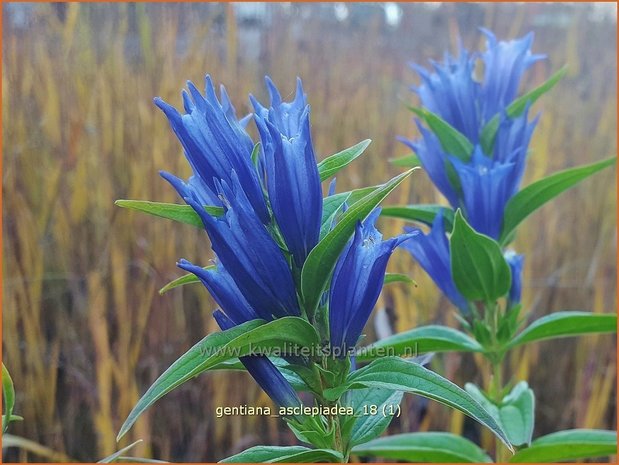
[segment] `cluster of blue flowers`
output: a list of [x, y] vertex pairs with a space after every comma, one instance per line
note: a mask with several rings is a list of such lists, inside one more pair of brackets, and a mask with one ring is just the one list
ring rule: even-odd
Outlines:
[[[204, 96], [191, 82], [183, 93], [184, 115], [159, 98], [154, 101], [165, 114], [182, 145], [194, 174], [186, 181], [166, 172], [160, 173], [200, 216], [217, 258], [215, 267], [203, 268], [182, 259], [177, 266], [196, 275], [206, 287], [220, 308], [213, 313], [217, 323], [224, 330], [254, 319], [271, 320], [288, 316], [307, 317], [299, 287], [300, 272], [309, 254], [318, 243], [321, 229], [323, 200], [321, 182], [310, 132], [310, 110], [300, 80], [297, 81], [296, 96], [292, 102], [285, 102], [269, 77], [266, 81], [271, 105], [265, 106], [250, 96], [254, 111], [252, 117], [257, 127], [260, 139], [259, 150], [245, 128], [248, 118], [239, 120], [223, 85], [218, 98], [211, 80], [207, 75]], [[374, 225], [380, 212], [376, 210], [363, 222], [358, 223], [354, 236], [340, 257], [333, 274], [330, 288], [325, 294], [329, 310], [329, 335], [331, 346], [344, 356], [357, 342], [382, 289], [388, 258], [399, 243], [415, 234], [407, 234], [384, 241]], [[295, 406], [300, 402], [294, 390], [270, 360], [263, 356], [248, 356], [241, 359], [248, 371], [273, 400], [281, 406]], [[214, 216], [206, 212], [205, 206], [223, 207], [223, 216]]]
[[[402, 139], [416, 154], [432, 181], [454, 209], [460, 209], [471, 226], [477, 231], [497, 240], [501, 233], [506, 204], [518, 192], [526, 164], [529, 143], [538, 118], [529, 121], [528, 107], [518, 116], [510, 117], [507, 108], [516, 99], [522, 77], [530, 66], [545, 57], [531, 53], [533, 33], [512, 41], [498, 41], [490, 31], [482, 30], [487, 39], [487, 50], [482, 53], [470, 53], [461, 47], [458, 58], [447, 54], [442, 63], [432, 63], [433, 73], [417, 65], [412, 65], [421, 78], [421, 85], [413, 89], [425, 109], [439, 116], [467, 138], [473, 148], [471, 153], [464, 157], [447, 152], [436, 134], [415, 120], [422, 137], [414, 141]], [[449, 247], [443, 216], [438, 214], [428, 234], [417, 236], [403, 245], [425, 270], [454, 305], [464, 314], [469, 314], [469, 304], [457, 289], [451, 275]], [[512, 271], [512, 284], [509, 296], [510, 306], [519, 303], [523, 257], [508, 250], [505, 257]], [[484, 147], [482, 139], [483, 130], [494, 118], [498, 118], [498, 128], [491, 147]], [[483, 77], [480, 81], [475, 76], [479, 60], [483, 65]]]

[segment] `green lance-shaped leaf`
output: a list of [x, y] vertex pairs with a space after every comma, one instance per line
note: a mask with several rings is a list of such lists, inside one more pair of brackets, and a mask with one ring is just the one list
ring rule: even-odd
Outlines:
[[14, 419], [12, 414], [15, 401], [15, 394], [13, 382], [8, 370], [2, 362], [2, 387], [4, 403], [4, 406], [2, 418], [2, 429], [3, 433], [6, 432], [9, 423]]
[[97, 463], [112, 463], [119, 459], [124, 454], [137, 445], [143, 441], [141, 438], [133, 443], [108, 456], [98, 461]]
[[392, 206], [384, 207], [381, 211], [381, 215], [396, 218], [419, 222], [431, 226], [436, 216], [440, 212], [442, 212], [446, 231], [451, 231], [453, 227], [454, 213], [451, 208], [432, 204], [417, 204], [419, 205], [399, 206]]
[[454, 226], [450, 241], [451, 268], [455, 284], [464, 297], [472, 301], [478, 301], [491, 302], [507, 294], [511, 285], [511, 273], [510, 268], [504, 258], [499, 244], [491, 238], [477, 232], [471, 228], [462, 215], [459, 209], [455, 216]]
[[248, 355], [295, 345], [310, 347], [319, 344], [319, 338], [314, 329], [307, 321], [297, 317], [285, 317], [267, 323], [263, 320], [253, 320], [225, 331], [215, 333], [208, 335], [177, 360], [158, 378], [137, 403], [120, 429], [117, 439], [121, 438], [130, 428], [141, 414], [156, 401], [175, 388], [199, 374], [216, 367], [224, 361]]
[[357, 446], [352, 449], [352, 453], [357, 455], [379, 457], [386, 459], [428, 463], [488, 463], [492, 461], [485, 452], [472, 442], [460, 436], [454, 434], [441, 432], [418, 432], [393, 435], [377, 439]]
[[416, 328], [387, 337], [358, 350], [356, 356], [358, 361], [364, 361], [386, 356], [415, 356], [422, 353], [435, 352], [483, 352], [483, 348], [479, 343], [467, 335], [457, 330], [448, 327], [437, 325], [429, 325]]
[[395, 166], [405, 168], [411, 168], [420, 167], [421, 163], [417, 155], [415, 153], [393, 159], [389, 161]]
[[[402, 391], [394, 391], [386, 389], [360, 389], [351, 391], [343, 398], [343, 405], [349, 406], [353, 407], [354, 417], [346, 417], [344, 421], [353, 421], [351, 428], [349, 445], [352, 446], [365, 443], [377, 437], [384, 432], [392, 420], [401, 402], [403, 395]], [[369, 406], [376, 406], [377, 410], [376, 414], [367, 411]]]
[[409, 106], [408, 108], [425, 122], [438, 138], [444, 151], [459, 158], [465, 162], [469, 160], [473, 151], [473, 146], [466, 136], [461, 133], [438, 115], [425, 109]]
[[[201, 228], [203, 228], [203, 224], [198, 214], [194, 211], [192, 207], [188, 205], [173, 204], [140, 200], [116, 200], [115, 205], [125, 208], [142, 212], [156, 216], [191, 225]], [[224, 210], [222, 207], [204, 206], [205, 210], [212, 216], [218, 217], [224, 215]]]
[[336, 400], [346, 391], [350, 389], [380, 388], [406, 392], [423, 396], [441, 403], [464, 413], [487, 427], [496, 435], [511, 449], [505, 433], [492, 415], [488, 412], [464, 390], [445, 378], [415, 363], [409, 362], [397, 357], [385, 357], [376, 360], [364, 367], [350, 374], [346, 382], [341, 386], [325, 390], [324, 395], [327, 399]]
[[337, 224], [314, 248], [310, 253], [302, 269], [301, 286], [305, 308], [308, 314], [313, 314], [318, 304], [320, 297], [326, 286], [340, 254], [353, 234], [358, 221], [365, 219], [377, 205], [405, 179], [414, 171], [410, 170], [397, 176], [353, 204], [346, 212], [342, 214]]
[[505, 244], [511, 236], [516, 227], [528, 216], [547, 202], [586, 178], [607, 167], [612, 165], [616, 162], [616, 158], [612, 157], [595, 163], [568, 169], [551, 175], [533, 183], [524, 188], [512, 197], [508, 202], [504, 212], [503, 227], [500, 239], [500, 244]]
[[[163, 287], [159, 290], [159, 294], [162, 295], [170, 290], [187, 284], [196, 283], [200, 282], [199, 278], [193, 273], [188, 273], [170, 282]], [[203, 268], [206, 269], [213, 269], [217, 266], [213, 265], [209, 265]]]
[[[296, 391], [308, 391], [309, 389], [307, 385], [303, 380], [293, 369], [295, 366], [290, 364], [284, 359], [280, 357], [269, 357], [270, 361], [275, 365], [280, 372]], [[233, 360], [228, 360], [218, 364], [209, 370], [211, 371], [220, 370], [227, 370], [246, 371], [246, 367], [237, 359]]]
[[326, 463], [338, 463], [343, 461], [342, 454], [334, 450], [326, 449], [312, 449], [302, 446], [255, 446], [221, 461], [218, 463]]
[[407, 275], [399, 273], [386, 273], [384, 277], [384, 285], [395, 283], [402, 283], [411, 285], [417, 285], [415, 281]]
[[553, 313], [536, 320], [519, 334], [510, 342], [509, 347], [512, 347], [528, 343], [542, 340], [574, 336], [590, 333], [614, 333], [617, 329], [617, 314], [606, 314], [575, 311], [562, 311]]
[[340, 152], [330, 156], [318, 163], [318, 169], [321, 181], [325, 180], [332, 176], [361, 155], [372, 141], [367, 139], [355, 145]]
[[[511, 118], [519, 117], [525, 110], [528, 105], [532, 105], [536, 100], [555, 86], [567, 72], [567, 68], [563, 67], [542, 84], [529, 92], [514, 100], [508, 107], [506, 111], [508, 116]], [[492, 152], [497, 131], [498, 131], [500, 120], [499, 114], [497, 114], [483, 127], [480, 139], [480, 143], [485, 154], [490, 154]]]
[[320, 240], [322, 240], [330, 231], [334, 220], [341, 211], [345, 202], [349, 207], [370, 193], [382, 186], [372, 186], [332, 195], [324, 198], [323, 203], [322, 217], [321, 221]]
[[617, 432], [613, 431], [586, 429], [575, 429], [562, 431], [543, 436], [533, 441], [530, 447], [521, 450], [511, 457], [510, 462], [515, 463], [553, 463], [563, 461], [605, 457], [617, 454]]

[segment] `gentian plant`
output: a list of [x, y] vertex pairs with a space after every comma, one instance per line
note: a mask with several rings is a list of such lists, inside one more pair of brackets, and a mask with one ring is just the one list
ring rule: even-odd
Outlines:
[[[416, 140], [401, 139], [415, 154], [396, 161], [401, 166], [421, 165], [450, 205], [418, 205], [387, 207], [382, 214], [428, 225], [430, 231], [412, 237], [402, 244], [455, 307], [463, 331], [436, 325], [420, 327], [379, 341], [375, 347], [401, 349], [416, 344], [419, 352], [440, 351], [479, 352], [487, 359], [488, 385], [480, 387], [468, 382], [465, 389], [491, 413], [517, 451], [513, 456], [498, 441], [494, 450], [496, 461], [529, 462], [549, 462], [590, 458], [616, 454], [616, 432], [579, 429], [558, 432], [534, 439], [535, 397], [528, 383], [505, 374], [504, 358], [511, 349], [542, 340], [592, 333], [616, 332], [616, 314], [602, 314], [577, 311], [559, 311], [531, 322], [527, 320], [521, 304], [523, 257], [510, 247], [517, 228], [524, 219], [551, 199], [595, 173], [615, 163], [615, 157], [556, 173], [520, 188], [529, 152], [529, 143], [539, 117], [530, 118], [530, 106], [543, 94], [554, 86], [566, 72], [563, 68], [537, 88], [518, 96], [521, 80], [531, 66], [545, 57], [531, 53], [533, 33], [512, 41], [498, 41], [490, 31], [482, 30], [487, 39], [486, 50], [480, 53], [470, 53], [461, 47], [457, 57], [446, 54], [442, 63], [433, 62], [431, 71], [413, 64], [420, 77], [421, 84], [413, 89], [422, 105], [412, 108], [420, 135]], [[423, 432], [378, 439], [366, 445], [364, 451], [376, 451], [385, 458], [415, 458], [415, 447], [406, 445], [422, 441]], [[454, 450], [463, 438], [444, 436], [445, 443]], [[458, 461], [475, 458], [464, 453], [452, 458]], [[480, 63], [484, 72], [476, 73]]]
[[[246, 130], [247, 118], [239, 120], [223, 86], [218, 95], [208, 75], [203, 95], [191, 82], [183, 95], [184, 113], [157, 98], [154, 103], [163, 111], [182, 146], [194, 174], [186, 180], [161, 172], [187, 205], [128, 200], [117, 201], [118, 205], [203, 228], [208, 236], [215, 256], [213, 264], [198, 256], [194, 263], [181, 259], [177, 266], [190, 273], [168, 284], [162, 292], [192, 282], [202, 282], [219, 307], [212, 313], [221, 331], [207, 335], [167, 369], [143, 395], [120, 429], [120, 439], [148, 407], [173, 389], [201, 373], [216, 370], [246, 370], [275, 403], [274, 410], [305, 445], [286, 447], [256, 446], [226, 460], [246, 462], [347, 462], [351, 454], [364, 455], [364, 445], [382, 433], [398, 410], [403, 392], [421, 395], [461, 411], [488, 427], [510, 449], [508, 436], [496, 418], [476, 397], [423, 366], [420, 359], [399, 357], [400, 352], [356, 349], [364, 327], [385, 283], [402, 279], [385, 273], [388, 261], [395, 249], [420, 235], [416, 229], [385, 241], [376, 227], [380, 204], [414, 169], [410, 169], [383, 184], [335, 194], [333, 187], [324, 198], [321, 184], [360, 155], [369, 144], [367, 140], [318, 162], [311, 139], [310, 112], [300, 79], [293, 102], [284, 102], [275, 85], [267, 78], [270, 102], [267, 106], [250, 97], [254, 111], [250, 118], [258, 129], [259, 141], [253, 141]], [[484, 455], [473, 445], [473, 452], [483, 459]]]

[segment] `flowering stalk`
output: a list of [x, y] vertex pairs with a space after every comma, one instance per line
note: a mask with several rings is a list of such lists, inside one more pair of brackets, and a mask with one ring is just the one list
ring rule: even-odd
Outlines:
[[[517, 385], [507, 396], [503, 378], [505, 353], [519, 343], [517, 333], [523, 322], [519, 318], [521, 306], [523, 257], [507, 247], [522, 219], [551, 198], [612, 162], [606, 161], [551, 176], [521, 190], [521, 183], [526, 165], [530, 141], [540, 116], [529, 119], [530, 105], [558, 81], [564, 72], [558, 73], [537, 89], [518, 98], [518, 89], [527, 69], [545, 57], [531, 53], [533, 33], [512, 41], [498, 41], [490, 31], [482, 30], [487, 39], [485, 52], [471, 53], [461, 47], [457, 57], [446, 54], [443, 63], [432, 63], [433, 72], [413, 64], [421, 79], [421, 85], [412, 89], [419, 97], [421, 108], [412, 108], [420, 137], [415, 140], [399, 139], [412, 149], [433, 183], [444, 196], [451, 208], [432, 206], [424, 208], [398, 207], [394, 216], [415, 217], [429, 226], [431, 231], [411, 238], [404, 247], [428, 274], [447, 298], [458, 309], [460, 322], [477, 340], [486, 359], [490, 375], [484, 394], [471, 384], [471, 391], [480, 402], [491, 402], [497, 410], [519, 396], [519, 408], [526, 408], [521, 414], [529, 418], [528, 433], [507, 430], [511, 443], [525, 447], [530, 443], [533, 429], [534, 395], [525, 383]], [[506, 451], [497, 439], [495, 449], [497, 461], [507, 461]], [[483, 76], [476, 76], [478, 60], [483, 64]], [[550, 185], [556, 187], [552, 195], [547, 194]], [[565, 319], [581, 317], [565, 313]], [[427, 211], [433, 212], [433, 220], [428, 220]]]
[[[341, 396], [331, 397], [325, 393], [344, 384], [351, 371], [351, 359], [358, 340], [382, 289], [388, 259], [398, 245], [417, 233], [409, 233], [384, 241], [375, 224], [379, 214], [378, 203], [410, 173], [406, 173], [354, 201], [350, 192], [334, 209], [332, 203], [343, 195], [323, 199], [320, 172], [312, 142], [310, 127], [310, 111], [300, 78], [293, 102], [284, 102], [275, 84], [267, 76], [266, 83], [271, 99], [268, 106], [249, 96], [255, 112], [251, 115], [259, 135], [259, 141], [253, 141], [246, 130], [247, 118], [240, 121], [223, 85], [218, 96], [208, 75], [203, 95], [191, 82], [183, 93], [184, 115], [157, 97], [154, 102], [163, 111], [182, 146], [194, 174], [186, 181], [166, 172], [161, 173], [194, 212], [192, 223], [202, 225], [208, 236], [215, 256], [214, 266], [202, 267], [181, 258], [177, 265], [197, 278], [208, 290], [218, 306], [212, 314], [223, 333], [206, 336], [204, 342], [220, 336], [219, 351], [230, 345], [243, 347], [239, 361], [279, 408], [291, 427], [305, 441], [336, 452], [347, 461], [351, 445], [339, 414], [316, 419], [297, 412], [304, 406], [294, 387], [313, 394], [315, 405], [339, 407]], [[176, 384], [187, 377], [195, 358], [190, 351], [169, 368], [155, 383], [136, 407], [121, 430], [122, 435], [154, 397], [149, 393], [172, 378]], [[324, 274], [323, 286], [310, 296], [303, 282], [305, 267], [315, 249], [317, 253], [327, 253], [322, 269], [312, 272]], [[330, 158], [328, 167], [330, 175], [357, 157], [368, 144], [360, 144]], [[245, 340], [256, 340], [270, 348], [289, 341], [295, 349], [285, 349], [279, 358], [256, 352], [243, 345]], [[297, 353], [298, 345], [321, 345], [321, 353]], [[308, 300], [321, 301], [317, 312], [310, 308]], [[323, 219], [323, 207], [329, 203], [329, 214]], [[265, 330], [270, 326], [282, 328], [279, 332]], [[322, 233], [325, 237], [324, 244], [319, 244]], [[334, 182], [328, 192], [334, 194]]]

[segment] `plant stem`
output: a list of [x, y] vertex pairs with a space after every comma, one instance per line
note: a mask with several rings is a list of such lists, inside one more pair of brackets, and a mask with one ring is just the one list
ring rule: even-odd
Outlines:
[[[500, 405], [503, 399], [503, 369], [504, 351], [499, 350], [490, 354], [489, 360], [491, 365], [491, 376], [490, 385], [488, 392], [497, 406]], [[497, 338], [499, 323], [499, 306], [495, 303], [485, 303], [485, 315], [491, 329], [494, 347], [498, 347], [498, 342]], [[506, 463], [508, 458], [507, 450], [499, 438], [495, 436], [495, 458], [497, 463]]]
[[[503, 393], [502, 366], [503, 356], [495, 358], [492, 362], [492, 373], [491, 388], [490, 392], [495, 403], [499, 406], [502, 401]], [[507, 463], [507, 451], [499, 438], [495, 436], [495, 457], [497, 463]]]

